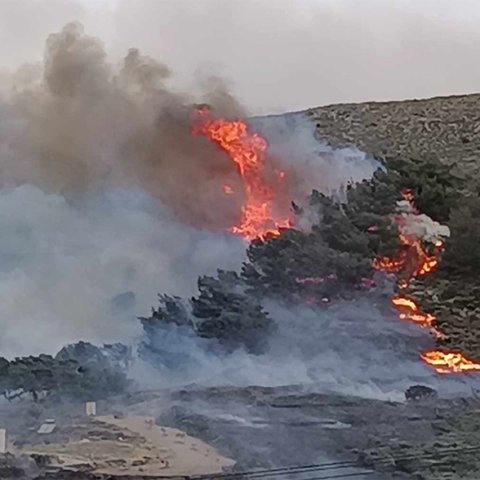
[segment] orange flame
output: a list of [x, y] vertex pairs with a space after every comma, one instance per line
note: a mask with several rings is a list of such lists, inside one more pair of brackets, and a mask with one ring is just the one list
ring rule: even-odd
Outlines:
[[395, 273], [401, 270], [405, 263], [405, 258], [400, 251], [396, 257], [379, 256], [373, 260], [373, 266], [376, 270], [383, 271], [389, 273]]
[[[377, 257], [373, 262], [373, 267], [378, 270], [386, 272], [399, 274], [398, 285], [400, 289], [406, 288], [410, 280], [415, 277], [428, 275], [436, 268], [440, 260], [439, 254], [445, 243], [441, 240], [437, 240], [434, 244], [436, 251], [434, 255], [429, 255], [421, 239], [413, 236], [400, 233], [399, 238], [401, 246], [395, 257]], [[437, 373], [444, 374], [472, 371], [480, 371], [480, 363], [466, 357], [462, 353], [446, 350], [431, 350], [421, 354], [421, 358], [425, 363], [434, 368]], [[402, 294], [397, 294], [392, 297], [392, 302], [398, 312], [399, 319], [413, 322], [425, 328], [429, 328], [438, 339], [447, 339], [446, 335], [435, 327], [437, 320], [433, 314], [423, 312], [412, 298]], [[403, 198], [410, 203], [412, 212], [418, 213], [414, 205], [414, 196], [410, 190], [404, 190], [402, 194]], [[398, 225], [402, 225], [402, 216], [393, 219]]]
[[[400, 248], [394, 257], [380, 256], [373, 260], [373, 267], [377, 270], [389, 273], [401, 273], [401, 284], [405, 287], [412, 278], [419, 276], [424, 276], [430, 273], [436, 268], [439, 263], [439, 256], [437, 251], [433, 256], [429, 254], [421, 238], [403, 233], [399, 233]], [[405, 188], [402, 192], [402, 196], [404, 200], [410, 203], [411, 210], [414, 214], [418, 214], [414, 204], [414, 197], [412, 191]], [[404, 219], [400, 214], [393, 219], [398, 226], [403, 225]], [[437, 240], [434, 245], [438, 251], [443, 247], [443, 241]]]
[[415, 198], [413, 193], [411, 189], [403, 189], [402, 193], [402, 197], [406, 200], [411, 203], [411, 204], [413, 208]]
[[418, 324], [424, 327], [431, 327], [436, 323], [436, 318], [434, 315], [427, 313], [423, 313], [419, 308], [415, 301], [409, 297], [401, 295], [396, 295], [392, 298], [392, 302], [395, 306], [399, 312], [399, 317], [401, 320], [405, 320], [413, 322]]
[[[389, 273], [397, 273], [401, 272], [403, 280], [408, 283], [411, 278], [418, 276], [424, 276], [432, 272], [436, 268], [439, 263], [439, 257], [436, 255], [429, 255], [426, 250], [421, 239], [399, 233], [399, 240], [401, 245], [399, 250], [394, 257], [381, 256], [374, 259], [373, 266], [376, 270], [383, 271]], [[443, 242], [438, 242], [434, 245], [439, 249], [443, 244]]]
[[439, 350], [433, 350], [421, 354], [421, 358], [428, 364], [432, 366], [439, 373], [443, 374], [464, 372], [473, 371], [480, 371], [480, 363], [466, 357], [462, 354], [458, 352]]
[[[236, 165], [244, 183], [246, 196], [246, 203], [242, 208], [241, 222], [230, 230], [250, 240], [258, 237], [263, 238], [270, 234], [279, 236], [279, 229], [290, 227], [289, 217], [279, 218], [274, 214], [273, 209], [276, 195], [274, 189], [267, 181], [265, 165], [266, 161], [267, 141], [257, 133], [250, 132], [246, 123], [242, 120], [214, 119], [210, 116], [210, 109], [203, 107], [196, 110], [196, 121], [193, 127], [193, 133], [204, 135], [219, 145], [230, 157]], [[282, 180], [285, 172], [277, 172], [277, 177]]]

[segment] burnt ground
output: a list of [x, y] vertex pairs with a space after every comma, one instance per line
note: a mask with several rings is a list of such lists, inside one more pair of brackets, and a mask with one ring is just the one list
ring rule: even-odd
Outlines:
[[472, 398], [428, 399], [415, 402], [391, 402], [360, 398], [306, 392], [294, 387], [274, 388], [253, 387], [247, 388], [224, 387], [204, 389], [188, 389], [159, 396], [125, 408], [136, 413], [143, 412], [157, 415], [157, 423], [178, 428], [209, 443], [225, 455], [236, 460], [238, 472], [256, 469], [352, 461], [365, 470], [354, 468], [335, 468], [293, 475], [289, 478], [305, 479], [344, 475], [346, 479], [353, 473], [365, 472], [370, 474], [353, 478], [438, 480], [443, 479], [478, 479], [480, 470], [480, 402]]
[[[478, 480], [480, 469], [480, 401], [470, 398], [434, 398], [408, 402], [378, 400], [349, 396], [309, 392], [299, 387], [237, 387], [201, 388], [191, 387], [184, 390], [140, 392], [109, 399], [98, 403], [98, 414], [150, 415], [155, 417], [158, 424], [179, 429], [210, 444], [221, 454], [236, 461], [235, 471], [242, 472], [260, 469], [343, 462], [351, 463], [265, 477], [304, 480], [339, 478], [350, 478], [382, 480]], [[64, 442], [73, 439], [71, 427], [83, 419], [84, 404], [45, 404], [34, 406], [28, 401], [7, 405], [1, 410], [1, 423], [9, 428], [11, 444], [27, 444]], [[55, 418], [59, 427], [52, 436], [39, 436], [33, 431], [44, 418]], [[28, 410], [39, 410], [38, 420], [25, 422]], [[64, 478], [59, 472], [55, 472], [43, 477], [28, 477], [56, 479]], [[85, 476], [67, 478], [96, 478]]]

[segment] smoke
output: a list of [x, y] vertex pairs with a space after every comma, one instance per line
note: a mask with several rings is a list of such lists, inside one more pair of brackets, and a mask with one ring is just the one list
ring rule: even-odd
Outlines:
[[191, 384], [212, 386], [225, 385], [240, 386], [257, 385], [273, 387], [287, 385], [297, 385], [309, 390], [397, 401], [404, 401], [404, 391], [413, 384], [425, 384], [438, 389], [441, 395], [460, 394], [470, 394], [472, 385], [478, 386], [478, 379], [461, 377], [440, 377], [419, 360], [419, 353], [435, 343], [428, 333], [417, 326], [398, 320], [394, 312], [384, 311], [365, 299], [350, 303], [340, 303], [327, 309], [311, 308], [300, 306], [293, 308], [268, 300], [265, 306], [278, 326], [278, 331], [271, 336], [268, 351], [260, 356], [251, 355], [242, 350], [222, 355], [213, 340], [199, 338], [183, 327], [165, 325], [162, 332], [156, 338], [161, 339], [155, 347], [163, 351], [165, 356], [153, 367], [138, 360], [131, 373], [143, 387], [185, 386]]
[[301, 204], [314, 189], [330, 195], [341, 195], [343, 189], [348, 182], [358, 182], [366, 178], [370, 178], [376, 170], [384, 167], [370, 155], [354, 147], [334, 148], [323, 139], [318, 137], [314, 123], [303, 112], [252, 118], [250, 121], [253, 127], [269, 140], [269, 154], [279, 162], [282, 168], [286, 173], [291, 199], [297, 201]]
[[[194, 294], [197, 276], [212, 273], [218, 268], [238, 270], [245, 255], [245, 244], [239, 238], [223, 233], [239, 217], [242, 198], [226, 198], [221, 185], [241, 181], [230, 159], [209, 140], [192, 134], [190, 116], [194, 102], [209, 102], [217, 115], [244, 116], [245, 112], [219, 77], [203, 75], [197, 86], [204, 92], [198, 99], [177, 90], [169, 67], [131, 48], [118, 66], [110, 63], [100, 40], [86, 35], [80, 24], [72, 23], [48, 37], [43, 64], [26, 66], [3, 78], [0, 105], [0, 256], [0, 292], [4, 300], [0, 307], [0, 355], [9, 356], [57, 352], [64, 344], [80, 340], [98, 343], [121, 341], [135, 345], [141, 333], [137, 316], [146, 314], [160, 292], [187, 297]], [[326, 388], [334, 388], [314, 367], [322, 358], [314, 354], [317, 347], [301, 339], [309, 323], [313, 338], [321, 339], [316, 314], [271, 308], [277, 322], [286, 327], [296, 315], [300, 318], [294, 332], [283, 328], [265, 357], [251, 357], [242, 351], [223, 359], [209, 352], [209, 345], [174, 329], [164, 333], [173, 360], [184, 355], [193, 361], [184, 367], [183, 378], [197, 381], [270, 384], [319, 382]], [[329, 193], [351, 179], [367, 178], [378, 165], [371, 157], [355, 149], [336, 150], [314, 137], [314, 127], [304, 114], [251, 120], [251, 124], [269, 139], [271, 161], [285, 168], [292, 198], [303, 200], [313, 187]], [[360, 370], [351, 358], [353, 371], [338, 388], [349, 389]], [[326, 370], [332, 379], [339, 373], [333, 359]], [[179, 372], [174, 368], [163, 374], [173, 382]], [[292, 349], [287, 337], [293, 334], [300, 347]]]
[[[71, 23], [47, 39], [43, 65], [24, 66], [4, 82], [3, 101], [0, 105], [1, 184], [5, 185], [31, 183], [50, 193], [58, 193], [71, 197], [77, 193], [113, 186], [134, 186], [145, 190], [176, 209], [176, 213], [202, 225], [223, 227], [234, 222], [238, 205], [221, 207], [221, 177], [235, 176], [234, 165], [207, 140], [191, 134], [190, 116], [194, 99], [169, 87], [170, 72], [167, 66], [141, 54], [137, 49], [130, 49], [118, 68], [109, 63], [102, 43], [97, 39], [86, 35], [81, 24]], [[245, 114], [219, 79], [202, 79], [205, 90], [198, 100], [208, 101], [219, 115], [241, 115]], [[189, 188], [178, 189], [179, 184]]]
[[[48, 35], [43, 64], [25, 65], [12, 74], [3, 76], [0, 100], [0, 185], [34, 184], [47, 193], [61, 194], [72, 200], [85, 192], [112, 187], [130, 187], [141, 188], [167, 205], [179, 218], [197, 226], [222, 230], [236, 223], [239, 217], [242, 190], [234, 163], [209, 140], [191, 133], [191, 115], [194, 102], [209, 102], [217, 116], [245, 117], [246, 112], [235, 99], [224, 81], [209, 71], [196, 76], [196, 90], [201, 92], [197, 98], [174, 89], [174, 79], [168, 66], [140, 53], [137, 49], [131, 48], [118, 66], [109, 62], [104, 46], [99, 39], [86, 35], [80, 23], [69, 23], [58, 33]], [[285, 116], [251, 120], [253, 127], [261, 130], [270, 141], [271, 153], [287, 170], [291, 197], [301, 201], [314, 188], [326, 191], [352, 179], [369, 177], [378, 164], [361, 152], [353, 149], [335, 150], [315, 139], [313, 126], [303, 114]], [[225, 183], [236, 187], [226, 203], [222, 187]]]
[[478, 0], [463, 0], [461, 10], [450, 0], [395, 1], [367, 0], [360, 2], [353, 0], [230, 0], [226, 6], [223, 0], [207, 0], [196, 2], [189, 0], [1, 0], [0, 5], [0, 39], [2, 64], [10, 67], [40, 58], [45, 36], [75, 18], [87, 25], [88, 31], [104, 39], [108, 50], [115, 59], [122, 57], [127, 49], [134, 45], [151, 55], [162, 59], [174, 70], [185, 89], [191, 91], [192, 75], [198, 67], [207, 64], [220, 74], [234, 82], [236, 97], [257, 114], [306, 109], [317, 105], [350, 102], [415, 98], [477, 92], [480, 81], [480, 67], [472, 59], [476, 58], [479, 35], [478, 26], [480, 11]]
[[243, 242], [235, 237], [196, 230], [176, 221], [164, 206], [144, 192], [136, 190], [113, 190], [84, 199], [81, 204], [71, 205], [60, 195], [48, 194], [33, 186], [25, 185], [0, 191], [0, 290], [3, 300], [0, 306], [0, 354], [9, 357], [29, 354], [54, 353], [67, 343], [82, 340], [98, 343], [118, 341], [134, 342], [141, 325], [135, 318], [155, 303], [157, 292], [169, 292], [189, 296], [195, 291], [197, 275], [213, 273], [219, 265], [229, 268], [238, 268], [244, 256]]

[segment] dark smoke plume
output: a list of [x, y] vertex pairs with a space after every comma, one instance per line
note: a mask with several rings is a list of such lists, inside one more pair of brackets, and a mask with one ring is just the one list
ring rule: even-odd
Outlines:
[[[237, 223], [243, 201], [239, 175], [232, 161], [207, 138], [191, 133], [191, 113], [196, 102], [207, 102], [218, 116], [245, 118], [246, 114], [219, 77], [205, 75], [196, 82], [205, 91], [198, 99], [175, 89], [170, 68], [131, 48], [119, 65], [111, 65], [100, 41], [85, 34], [81, 25], [75, 23], [48, 37], [43, 64], [22, 66], [15, 73], [0, 75], [0, 266], [0, 355], [11, 356], [56, 352], [66, 344], [81, 340], [97, 344], [121, 341], [134, 345], [142, 331], [137, 316], [146, 315], [158, 292], [188, 297], [196, 293], [197, 276], [214, 274], [217, 268], [238, 271], [245, 256], [245, 243], [224, 230]], [[378, 165], [372, 158], [354, 148], [335, 149], [313, 137], [314, 126], [303, 113], [278, 117], [251, 119], [251, 124], [269, 139], [271, 157], [268, 162], [280, 162], [290, 181], [289, 194], [301, 203], [314, 187], [326, 193], [349, 180], [369, 177]], [[226, 198], [221, 185], [230, 184], [238, 194]]]
[[[230, 182], [238, 181], [233, 163], [208, 140], [191, 134], [190, 116], [195, 100], [186, 94], [174, 91], [169, 85], [171, 73], [168, 67], [132, 48], [118, 67], [109, 64], [101, 41], [85, 34], [81, 24], [71, 22], [59, 33], [51, 34], [47, 39], [43, 66], [23, 66], [5, 83], [0, 110], [1, 119], [0, 142], [2, 153], [0, 176], [2, 185], [31, 183], [50, 193], [59, 193], [68, 196], [105, 187], [118, 186], [140, 187], [170, 206], [180, 216], [199, 225], [223, 227], [222, 220], [228, 224], [235, 223], [238, 205], [225, 206], [222, 211], [218, 211], [223, 195], [221, 188], [224, 179], [231, 176]], [[204, 95], [197, 101], [207, 101], [219, 116], [246, 115], [219, 78], [203, 78]]]

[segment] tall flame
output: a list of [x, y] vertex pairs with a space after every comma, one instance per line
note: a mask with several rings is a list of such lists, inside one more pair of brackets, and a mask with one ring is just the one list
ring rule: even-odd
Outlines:
[[[289, 217], [276, 215], [273, 210], [277, 193], [267, 180], [266, 169], [266, 154], [268, 146], [267, 141], [259, 134], [250, 132], [246, 123], [241, 120], [232, 120], [221, 118], [212, 118], [210, 111], [207, 107], [199, 107], [195, 112], [193, 133], [204, 135], [219, 145], [229, 156], [236, 165], [243, 181], [245, 190], [246, 202], [242, 209], [242, 215], [239, 223], [230, 230], [250, 240], [258, 237], [264, 238], [268, 235], [279, 235], [279, 229], [290, 227]], [[224, 192], [228, 194], [233, 193], [233, 188], [229, 186], [224, 186]], [[284, 172], [277, 172], [277, 178], [281, 181], [284, 177]]]
[[[399, 238], [401, 247], [394, 257], [377, 257], [372, 264], [375, 269], [390, 273], [395, 273], [399, 275], [398, 284], [399, 290], [407, 287], [410, 280], [414, 277], [428, 275], [436, 268], [440, 260], [440, 253], [444, 245], [443, 240], [437, 238], [433, 243], [433, 254], [429, 254], [423, 240], [420, 236], [405, 233], [402, 228], [410, 217], [419, 214], [414, 205], [414, 196], [410, 190], [404, 190], [402, 194], [409, 214], [398, 215], [393, 219], [400, 229]], [[472, 371], [480, 371], [480, 362], [465, 357], [462, 353], [441, 349], [434, 349], [420, 354], [421, 359], [438, 373], [442, 374]], [[444, 339], [448, 337], [436, 327], [437, 319], [435, 315], [423, 312], [413, 299], [401, 293], [392, 296], [392, 302], [397, 310], [399, 319], [413, 322], [425, 328], [429, 328], [438, 339]]]

